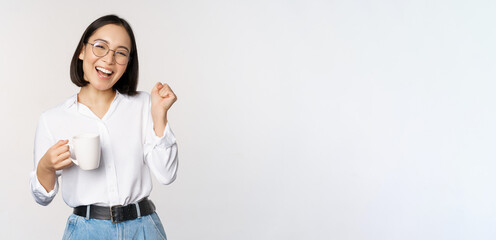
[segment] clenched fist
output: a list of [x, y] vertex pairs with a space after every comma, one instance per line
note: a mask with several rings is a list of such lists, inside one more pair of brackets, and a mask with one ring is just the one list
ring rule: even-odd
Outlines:
[[169, 86], [169, 85], [158, 82], [153, 88], [151, 92], [151, 113], [154, 125], [154, 130], [157, 136], [161, 136], [164, 129], [167, 123], [167, 112], [177, 99], [177, 97]]
[[151, 107], [152, 115], [159, 116], [165, 115], [170, 108], [177, 99], [176, 95], [174, 93], [170, 87], [166, 84], [164, 82], [163, 86], [159, 81], [154, 87], [151, 92]]

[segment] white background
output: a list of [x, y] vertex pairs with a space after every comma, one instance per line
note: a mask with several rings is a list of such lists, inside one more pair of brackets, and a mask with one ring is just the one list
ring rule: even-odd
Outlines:
[[144, 1], [7, 1], [0, 2], [0, 54], [1, 164], [0, 231], [3, 239], [61, 239], [71, 209], [65, 205], [59, 194], [48, 207], [38, 206], [30, 195], [29, 174], [33, 167], [32, 151], [35, 128], [40, 114], [79, 91], [69, 79], [69, 63], [84, 29], [95, 19], [106, 14], [115, 13], [129, 21], [137, 37], [140, 65], [139, 90], [149, 91], [156, 81], [168, 82], [179, 97], [168, 118], [179, 142], [180, 169], [177, 181], [168, 186], [156, 184], [151, 197], [155, 202], [169, 238], [173, 240], [324, 239], [403, 239], [464, 239], [496, 239], [495, 146], [496, 142], [495, 111], [496, 1], [430, 0], [373, 1], [361, 0], [311, 1], [304, 0]]

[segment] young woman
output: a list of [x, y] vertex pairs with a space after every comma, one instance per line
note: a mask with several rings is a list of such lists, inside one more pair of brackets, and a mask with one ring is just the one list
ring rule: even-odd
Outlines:
[[[169, 184], [175, 181], [178, 163], [176, 141], [167, 121], [167, 112], [176, 100], [176, 96], [167, 84], [156, 83], [150, 94], [136, 91], [138, 80], [138, 57], [134, 35], [130, 25], [124, 20], [112, 14], [100, 18], [91, 23], [83, 34], [72, 59], [70, 74], [72, 82], [81, 88], [79, 92], [60, 105], [46, 111], [40, 117], [35, 136], [34, 155], [35, 168], [31, 175], [31, 191], [37, 203], [47, 206], [55, 196], [59, 188], [58, 177], [62, 179], [61, 185], [63, 198], [67, 205], [74, 208], [74, 213], [68, 219], [63, 239], [166, 239], [163, 227], [155, 211], [155, 207], [148, 197], [152, 188], [151, 171], [161, 184]], [[68, 139], [83, 133], [98, 133], [100, 137], [101, 154], [99, 168], [92, 170], [83, 170], [73, 164]]]

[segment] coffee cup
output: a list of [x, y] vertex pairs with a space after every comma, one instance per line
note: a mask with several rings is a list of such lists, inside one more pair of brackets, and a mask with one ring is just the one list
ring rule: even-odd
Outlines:
[[86, 133], [82, 134], [72, 137], [72, 143], [69, 144], [70, 150], [73, 155], [76, 159], [70, 159], [83, 170], [91, 170], [95, 169], [99, 167], [101, 150], [100, 147], [100, 138], [99, 134], [93, 133]]

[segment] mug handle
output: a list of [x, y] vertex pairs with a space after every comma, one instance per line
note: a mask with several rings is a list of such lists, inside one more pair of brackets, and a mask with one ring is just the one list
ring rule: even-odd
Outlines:
[[[69, 143], [67, 145], [69, 146], [69, 150], [72, 154], [72, 152], [74, 148], [73, 144]], [[75, 164], [79, 166], [79, 165], [78, 161], [69, 157], [70, 160]]]

